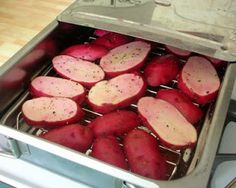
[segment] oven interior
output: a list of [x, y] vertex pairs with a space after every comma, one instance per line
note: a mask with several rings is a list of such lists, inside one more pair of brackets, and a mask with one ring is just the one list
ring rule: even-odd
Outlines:
[[[19, 131], [38, 137], [38, 135], [48, 130], [40, 128], [36, 128], [28, 125], [23, 121], [21, 111], [21, 106], [25, 100], [30, 99], [31, 97], [27, 90], [29, 84], [32, 79], [39, 75], [47, 75], [58, 76], [52, 68], [51, 63], [52, 58], [64, 49], [69, 46], [76, 44], [88, 43], [97, 38], [94, 35], [95, 28], [88, 27], [59, 22], [56, 28], [51, 32], [38, 44], [31, 49], [28, 54], [15, 65], [7, 73], [2, 75], [0, 86], [0, 103], [3, 107], [1, 110], [1, 123]], [[191, 161], [194, 156], [195, 149], [173, 150], [160, 145], [161, 152], [166, 156], [166, 161], [168, 168], [168, 172], [166, 175], [168, 180], [172, 180], [180, 178], [186, 175], [188, 172]], [[207, 105], [199, 106], [204, 111], [205, 115], [196, 127], [199, 135], [205, 120], [210, 120], [213, 113], [215, 103], [213, 102]], [[83, 109], [86, 113], [85, 117], [79, 122], [85, 126], [93, 119], [102, 115], [93, 111], [85, 104], [82, 105]], [[177, 80], [173, 80], [169, 85], [162, 85], [159, 87], [148, 88], [146, 92], [146, 96], [155, 96], [157, 90], [164, 89], [176, 88], [177, 84]], [[163, 44], [159, 44], [153, 49], [147, 61], [154, 56], [161, 56], [167, 53]], [[10, 79], [19, 69], [24, 71], [25, 74], [19, 79]], [[227, 66], [217, 71], [222, 82]], [[136, 111], [136, 105], [133, 104], [125, 109]], [[179, 59], [182, 65], [187, 61], [183, 59]], [[145, 127], [140, 126], [139, 129], [144, 129], [148, 131]], [[85, 153], [89, 156], [90, 149]], [[37, 159], [37, 163], [41, 164]]]

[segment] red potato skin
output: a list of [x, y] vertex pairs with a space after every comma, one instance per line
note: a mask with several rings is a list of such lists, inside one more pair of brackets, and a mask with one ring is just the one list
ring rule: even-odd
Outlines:
[[218, 91], [212, 93], [208, 95], [202, 96], [200, 96], [195, 93], [187, 87], [186, 86], [183, 81], [181, 76], [179, 76], [178, 83], [178, 88], [182, 90], [184, 93], [190, 97], [191, 97], [191, 99], [199, 104], [204, 104], [208, 103], [213, 100], [217, 96], [218, 92]]
[[111, 32], [109, 33], [108, 33], [99, 38], [98, 38], [91, 43], [94, 44], [98, 45], [103, 46], [108, 49], [110, 50], [124, 44], [128, 43], [132, 41], [132, 38], [121, 34]]
[[96, 29], [94, 33], [95, 36], [100, 37], [101, 37], [109, 33], [112, 33], [109, 31], [100, 29]]
[[34, 121], [28, 118], [24, 115], [24, 113], [22, 114], [23, 118], [27, 124], [32, 126], [39, 127], [47, 128], [48, 129], [60, 127], [62, 126], [71, 124], [76, 123], [84, 116], [84, 112], [83, 111], [79, 105], [77, 105], [77, 110], [76, 115], [71, 118], [66, 120], [67, 121], [52, 121], [54, 122], [48, 121]]
[[146, 60], [146, 58], [144, 58], [144, 60], [135, 66], [129, 69], [123, 71], [111, 72], [105, 71], [107, 72], [105, 72], [108, 78], [112, 78], [118, 76], [122, 74], [129, 73], [133, 73], [139, 71], [139, 70], [144, 64]]
[[158, 86], [162, 84], [167, 84], [172, 80], [176, 78], [179, 72], [180, 68], [179, 63], [178, 65], [178, 60], [175, 56], [171, 55], [164, 55], [166, 56], [156, 57], [147, 65], [147, 66], [144, 71], [144, 76], [149, 86]]
[[36, 49], [32, 51], [24, 57], [18, 65], [18, 67], [24, 69], [22, 70], [30, 71], [34, 70], [36, 66], [42, 63], [47, 56], [47, 54], [45, 53], [47, 53], [45, 49]]
[[166, 101], [175, 106], [184, 116], [191, 124], [195, 124], [196, 123], [202, 118], [203, 114], [202, 110], [193, 104], [192, 102], [185, 94], [178, 90], [174, 89], [169, 89], [167, 90], [159, 90], [157, 93], [156, 98], [158, 98]]
[[[30, 92], [32, 97], [36, 98], [37, 97], [44, 97], [42, 96], [48, 97], [52, 97], [54, 96], [47, 95], [44, 93], [38, 90], [37, 90], [31, 86], [30, 85], [29, 90]], [[83, 102], [86, 98], [86, 92], [82, 93], [84, 94], [78, 95], [77, 96], [70, 98], [73, 100], [77, 103], [80, 104], [84, 103]], [[37, 93], [37, 95], [34, 94]]]
[[[29, 91], [32, 97], [36, 98], [37, 97], [53, 97], [53, 96], [45, 94], [45, 93], [39, 90], [38, 90], [35, 88], [30, 84], [29, 89]], [[71, 98], [73, 100], [77, 103], [80, 104], [82, 104], [86, 97], [86, 92], [84, 92], [80, 95], [78, 95]]]
[[51, 57], [50, 58], [54, 57], [57, 53], [58, 54], [59, 49], [58, 48], [58, 44], [56, 39], [52, 37], [47, 38], [46, 40], [44, 40], [40, 43], [39, 44], [36, 48], [39, 49], [44, 50], [42, 51], [46, 52], [47, 56]]
[[159, 44], [155, 42], [144, 39], [140, 38], [135, 38], [135, 41], [142, 41], [147, 43], [151, 45], [151, 49], [155, 49]]
[[187, 54], [185, 55], [181, 55], [172, 50], [169, 49], [167, 45], [166, 46], [166, 51], [169, 53], [182, 58], [185, 59], [187, 59], [191, 54], [191, 52], [188, 53], [188, 56]]
[[0, 85], [4, 87], [6, 89], [15, 89], [19, 88], [23, 86], [25, 80], [27, 80], [27, 72], [23, 69], [17, 67], [12, 69], [6, 74], [1, 78]]
[[[106, 74], [108, 78], [110, 78], [126, 73], [132, 73], [140, 70], [140, 69], [144, 64], [145, 63], [147, 58], [149, 54], [151, 49], [150, 49], [146, 55], [141, 62], [140, 61], [137, 65], [125, 70], [121, 71], [108, 71], [104, 69], [105, 73]], [[147, 42], [143, 40], [139, 40], [148, 44], [152, 44], [149, 42]]]
[[212, 63], [215, 68], [222, 68], [222, 67], [227, 65], [227, 61], [226, 63], [225, 61], [210, 57], [206, 56], [203, 56], [206, 58]]
[[[184, 67], [179, 74], [178, 83], [178, 88], [195, 102], [199, 104], [205, 104], [210, 102], [214, 100], [217, 95], [218, 95], [219, 89], [214, 92], [211, 93], [207, 95], [199, 95], [192, 90], [193, 89], [188, 88], [184, 82], [183, 77], [182, 79], [182, 75], [184, 75], [184, 70], [183, 72]], [[199, 58], [205, 59], [204, 58], [204, 57], [199, 56]], [[205, 58], [206, 60], [210, 62], [210, 61]], [[194, 58], [193, 56], [192, 58]]]
[[77, 115], [75, 115], [75, 116], [71, 118], [66, 120], [67, 121], [53, 121], [55, 122], [44, 121], [36, 122], [29, 119], [23, 114], [23, 117], [26, 123], [29, 125], [37, 127], [43, 127], [48, 129], [55, 128], [66, 125], [74, 123], [77, 123], [84, 115], [84, 113], [80, 107], [79, 107], [77, 111]]
[[127, 99], [115, 105], [113, 104], [103, 104], [102, 106], [98, 106], [90, 102], [89, 100], [87, 101], [94, 111], [96, 111], [103, 114], [107, 114], [106, 113], [114, 111], [114, 110], [126, 107], [135, 102], [143, 96], [144, 96], [144, 95], [146, 91], [146, 85], [144, 86], [143, 87], [139, 93], [139, 94], [134, 97]]
[[[63, 78], [67, 79], [80, 83], [82, 85], [87, 88], [91, 88], [93, 86], [100, 81], [92, 82], [78, 81], [77, 81], [72, 78], [71, 78], [64, 74], [58, 71], [57, 70], [57, 69], [53, 63], [53, 67], [55, 71], [56, 69], [57, 74]], [[105, 72], [103, 78], [100, 79], [103, 80], [105, 76]], [[58, 56], [53, 57], [55, 58]], [[70, 57], [69, 55], [68, 57]], [[73, 56], [72, 58], [74, 58]]]
[[166, 179], [166, 174], [167, 170], [166, 163], [163, 156], [161, 154], [158, 147], [157, 140], [152, 136], [146, 132], [145, 131], [136, 129], [128, 133], [124, 140], [124, 150], [126, 154], [131, 171], [138, 174], [149, 178], [162, 180]]
[[[102, 57], [108, 53], [108, 50], [105, 48], [99, 45], [91, 44], [77, 44], [79, 45], [74, 45], [69, 47], [62, 52], [61, 54], [65, 55], [69, 55], [73, 57], [78, 58], [89, 61], [94, 61], [101, 58]], [[85, 53], [82, 53], [83, 52]]]
[[112, 136], [107, 136], [105, 137], [100, 137], [96, 138], [93, 144], [91, 155], [93, 157], [123, 169], [128, 170], [128, 165], [126, 161], [124, 152], [116, 138]]
[[92, 121], [89, 125], [92, 129], [95, 136], [95, 137], [102, 136], [112, 135], [115, 136], [121, 136], [126, 133], [130, 131], [139, 125], [140, 122], [137, 114], [131, 111], [123, 110], [119, 110], [121, 111], [117, 111], [106, 114], [104, 116], [98, 117]]
[[[83, 86], [85, 86], [83, 87], [89, 89], [97, 83], [99, 82], [86, 82], [80, 81], [77, 83], [79, 83]], [[66, 76], [65, 75], [58, 72], [56, 73], [63, 78], [71, 80], [70, 79], [70, 78]], [[76, 83], [76, 80], [72, 80], [75, 81]], [[102, 81], [104, 78], [101, 80]]]
[[[137, 101], [142, 97], [144, 96], [147, 88], [147, 85], [145, 81], [144, 80], [144, 84], [139, 93], [135, 96], [127, 99], [115, 105], [113, 104], [104, 104], [101, 106], [96, 105], [90, 102], [88, 98], [87, 102], [91, 107], [94, 111], [104, 114], [106, 114], [106, 113], [114, 111], [114, 110], [129, 106], [131, 104]], [[136, 74], [138, 74], [137, 72]]]
[[176, 145], [174, 145], [166, 141], [159, 137], [155, 130], [152, 127], [148, 122], [147, 119], [140, 114], [139, 115], [139, 116], [145, 126], [149, 128], [153, 133], [155, 133], [160, 140], [160, 143], [163, 143], [161, 144], [171, 149], [176, 150], [180, 150], [188, 148], [192, 148], [195, 147], [196, 143], [190, 143], [187, 145], [182, 146]]
[[63, 127], [50, 130], [46, 133], [45, 134], [41, 134], [40, 137], [48, 140], [62, 145], [81, 152], [85, 152], [89, 149], [92, 144], [93, 140], [93, 134], [92, 130], [88, 127], [83, 126], [78, 124], [70, 124], [72, 125], [63, 126]]

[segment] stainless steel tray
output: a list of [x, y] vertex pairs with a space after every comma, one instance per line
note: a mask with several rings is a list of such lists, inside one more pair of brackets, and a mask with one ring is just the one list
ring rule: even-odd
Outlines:
[[[76, 171], [82, 174], [88, 171], [97, 175], [103, 180], [107, 178], [111, 178], [115, 181], [110, 182], [109, 187], [117, 187], [122, 186], [122, 182], [125, 181], [126, 185], [131, 184], [136, 186], [145, 187], [206, 187], [210, 172], [220, 137], [227, 111], [236, 72], [236, 66], [233, 64], [229, 64], [224, 75], [220, 91], [215, 104], [210, 105], [207, 111], [206, 117], [202, 124], [202, 128], [199, 137], [197, 147], [196, 147], [190, 163], [185, 170], [185, 175], [175, 179], [174, 173], [178, 170], [179, 158], [175, 161], [169, 160], [168, 164], [173, 167], [169, 176], [171, 180], [167, 181], [158, 181], [143, 177], [135, 174], [104, 163], [88, 156], [65, 147], [55, 144], [34, 136], [40, 133], [41, 130], [32, 128], [23, 123], [19, 114], [19, 108], [21, 103], [29, 95], [20, 93], [16, 96], [11, 94], [11, 109], [7, 104], [6, 110], [1, 110], [2, 118], [0, 129], [0, 135], [9, 138], [7, 143], [11, 146], [9, 153], [13, 150], [13, 155], [22, 159], [30, 161], [38, 165], [42, 165], [46, 168], [49, 168], [56, 173], [64, 173], [61, 170], [68, 172], [68, 177]], [[48, 35], [58, 35], [57, 29], [63, 24], [56, 21], [51, 24], [34, 39], [21, 50], [17, 53], [1, 71], [1, 76], [7, 74], [7, 70], [10, 70], [16, 66], [20, 65], [25, 56], [34, 50], [40, 42], [47, 39]], [[181, 160], [189, 157], [188, 150], [183, 152], [167, 150], [175, 155], [180, 156]], [[53, 165], [51, 167], [50, 163], [55, 164], [53, 161], [70, 161], [68, 166], [62, 164], [63, 168]], [[82, 181], [88, 180], [85, 183], [94, 182], [93, 177], [89, 177], [89, 174], [84, 174], [83, 179], [78, 179]], [[31, 74], [41, 73], [42, 64], [36, 66], [38, 69], [27, 74]], [[83, 31], [93, 31], [93, 29], [88, 27], [84, 28], [79, 26]], [[80, 168], [69, 172], [65, 169], [71, 169], [74, 165]], [[24, 91], [28, 88], [23, 84], [19, 89]], [[101, 181], [97, 180], [97, 187], [101, 187]], [[24, 80], [26, 84], [30, 80]], [[175, 81], [173, 81], [172, 87], [174, 87]], [[82, 43], [87, 41], [81, 39]], [[14, 87], [15, 91], [20, 91]], [[161, 86], [165, 88], [170, 86]], [[93, 112], [87, 112], [94, 114]]]

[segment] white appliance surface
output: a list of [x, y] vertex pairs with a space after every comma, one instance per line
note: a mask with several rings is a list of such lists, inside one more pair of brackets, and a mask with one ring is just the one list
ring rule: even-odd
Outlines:
[[227, 186], [236, 176], [236, 161], [227, 161], [222, 163], [217, 167], [212, 180], [211, 183], [211, 188], [223, 188]]
[[219, 153], [230, 154], [236, 154], [236, 146], [235, 148], [236, 142], [236, 123], [234, 122], [230, 122], [226, 127], [224, 131], [222, 139], [220, 145], [219, 149]]
[[0, 157], [0, 181], [1, 181], [18, 188], [56, 188], [67, 188], [65, 187], [72, 188], [89, 188], [91, 187], [81, 183], [80, 183], [59, 175], [40, 167], [18, 159], [13, 159], [5, 157]]

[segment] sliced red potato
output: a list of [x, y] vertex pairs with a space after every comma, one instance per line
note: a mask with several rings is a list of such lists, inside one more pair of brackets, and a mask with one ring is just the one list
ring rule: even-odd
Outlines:
[[40, 49], [43, 50], [46, 54], [48, 56], [51, 58], [55, 56], [57, 53], [58, 55], [59, 50], [58, 45], [59, 47], [58, 42], [58, 40], [54, 39], [56, 38], [51, 35], [52, 36], [48, 37], [41, 42], [36, 46], [36, 49]]
[[81, 152], [85, 152], [89, 149], [92, 144], [93, 140], [93, 134], [92, 130], [88, 127], [77, 124], [73, 124], [65, 126], [58, 128], [57, 128], [50, 130], [46, 133], [39, 136], [41, 137], [48, 140], [62, 145]]
[[132, 41], [132, 38], [121, 34], [111, 32], [107, 33], [108, 34], [101, 36], [103, 37], [98, 38], [91, 43], [98, 45], [103, 46], [108, 49], [112, 49], [124, 44], [125, 44]]
[[18, 67], [13, 67], [13, 68], [9, 70], [6, 74], [2, 76], [0, 81], [0, 85], [7, 89], [14, 89], [14, 90], [23, 86], [25, 81], [26, 81], [28, 76], [26, 71]]
[[179, 111], [171, 104], [161, 99], [157, 99], [152, 97], [142, 97], [138, 102], [138, 110], [145, 125], [149, 128], [159, 137], [162, 144], [174, 149], [181, 149], [193, 146], [197, 140], [197, 134], [196, 130], [193, 125], [189, 123]]
[[142, 41], [147, 43], [151, 45], [151, 49], [155, 49], [158, 45], [161, 45], [159, 43], [151, 41], [145, 39], [139, 38], [135, 38], [135, 41]]
[[100, 29], [96, 29], [94, 33], [95, 36], [100, 37], [101, 37], [109, 33], [112, 33], [109, 31]]
[[19, 64], [17, 64], [18, 67], [23, 69], [25, 70], [32, 71], [33, 67], [34, 68], [41, 63], [42, 63], [45, 58], [47, 54], [45, 53], [47, 53], [45, 49], [35, 49], [32, 51], [23, 58]]
[[90, 89], [88, 96], [88, 101], [93, 110], [94, 110], [101, 113], [107, 113], [119, 108], [125, 107], [136, 101], [142, 96], [143, 96], [146, 90], [146, 85], [141, 76], [137, 74], [133, 73], [128, 73], [130, 74], [124, 74], [111, 79], [112, 80], [105, 80], [98, 83]]
[[156, 97], [160, 99], [164, 100], [175, 106], [183, 115], [190, 123], [194, 124], [196, 123], [202, 118], [203, 114], [202, 110], [200, 108], [193, 104], [191, 100], [183, 93], [176, 89], [166, 89], [164, 90], [159, 90], [157, 93]]
[[100, 65], [108, 76], [113, 77], [121, 74], [124, 73], [135, 71], [142, 67], [143, 63], [144, 64], [145, 60], [151, 49], [151, 45], [147, 43], [142, 41], [136, 41], [118, 47], [112, 50], [106, 55], [102, 57], [100, 61]]
[[161, 154], [158, 146], [157, 141], [153, 136], [142, 130], [138, 130], [136, 129], [128, 133], [124, 140], [124, 150], [126, 154], [128, 161], [129, 166], [132, 172], [136, 173], [143, 176], [150, 178], [157, 179], [161, 180], [166, 179], [167, 166], [164, 158]]
[[191, 54], [191, 52], [186, 50], [180, 49], [172, 46], [166, 45], [166, 47], [167, 51], [175, 55], [180, 57], [185, 58], [189, 57]]
[[93, 120], [89, 125], [92, 129], [96, 137], [101, 136], [112, 135], [117, 136], [121, 136], [126, 133], [130, 131], [139, 125], [139, 118], [137, 114], [131, 111], [124, 110], [120, 110], [118, 111], [112, 112], [104, 115]]
[[198, 103], [201, 104], [205, 104], [211, 102], [217, 95], [220, 85], [220, 80], [218, 75], [214, 67], [206, 58], [199, 56], [194, 56], [189, 58], [187, 62], [184, 66], [179, 77], [178, 87], [187, 95], [193, 100]]
[[225, 61], [215, 58], [207, 56], [206, 58], [209, 60], [210, 60], [214, 67], [219, 68], [217, 67], [221, 67], [227, 64]]
[[69, 47], [62, 52], [61, 54], [66, 55], [73, 56], [73, 57], [81, 59], [90, 61], [94, 61], [101, 58], [102, 57], [108, 53], [108, 50], [104, 47], [98, 45], [92, 44], [77, 44], [79, 45], [74, 45]]
[[66, 33], [67, 37], [69, 35], [70, 36], [72, 32], [77, 31], [78, 30], [78, 26], [73, 24], [62, 22], [64, 23], [61, 22], [58, 26], [59, 32], [65, 35]]
[[82, 103], [86, 96], [84, 87], [80, 84], [76, 82], [69, 80], [61, 78], [54, 77], [48, 76], [41, 76], [37, 77], [33, 80], [32, 81], [30, 85], [30, 93], [35, 97], [40, 97], [44, 96], [51, 97], [63, 97], [70, 98], [78, 103]]
[[167, 84], [172, 80], [176, 78], [179, 72], [180, 68], [178, 61], [178, 60], [175, 56], [171, 55], [164, 55], [166, 56], [157, 57], [153, 58], [151, 62], [147, 66], [144, 71], [144, 75], [149, 86], [158, 86], [163, 84]]
[[95, 64], [85, 60], [77, 59], [73, 57], [65, 55], [60, 55], [53, 58], [53, 67], [59, 75], [65, 78], [78, 82], [84, 86], [86, 87], [90, 87], [94, 85], [96, 83], [104, 79], [105, 74], [102, 69], [102, 68]]
[[23, 117], [27, 124], [34, 126], [41, 127], [53, 128], [70, 124], [78, 122], [84, 114], [82, 110], [75, 101], [72, 100], [67, 98], [47, 97], [38, 97], [40, 98], [30, 99], [32, 100], [27, 100], [22, 106]]
[[96, 138], [93, 144], [91, 155], [93, 157], [108, 163], [124, 169], [128, 170], [128, 166], [126, 161], [125, 159], [125, 155], [119, 143], [115, 137], [111, 136], [108, 136], [104, 137], [100, 137]]

